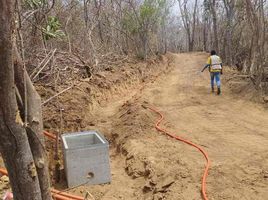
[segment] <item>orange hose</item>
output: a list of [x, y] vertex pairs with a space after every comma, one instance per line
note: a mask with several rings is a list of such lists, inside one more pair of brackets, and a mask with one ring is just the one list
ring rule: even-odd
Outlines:
[[[52, 198], [56, 200], [72, 200], [74, 199], [61, 195], [57, 194], [53, 194], [52, 192]], [[75, 200], [76, 200], [76, 199], [75, 198]]]
[[167, 131], [160, 127], [160, 123], [163, 121], [164, 117], [159, 111], [151, 107], [147, 107], [151, 110], [159, 115], [160, 117], [157, 121], [155, 125], [155, 127], [158, 131], [162, 132], [175, 139], [185, 143], [194, 147], [200, 151], [204, 156], [206, 160], [207, 161], [206, 166], [202, 179], [202, 195], [204, 200], [208, 200], [208, 198], [206, 192], [206, 179], [208, 175], [208, 171], [211, 164], [210, 160], [209, 159], [208, 155], [205, 150], [204, 150], [199, 146], [187, 140], [173, 134]]
[[7, 170], [3, 169], [4, 168], [0, 168], [0, 174], [8, 176], [6, 175], [8, 175]]
[[80, 200], [84, 200], [84, 198], [82, 197], [77, 196], [73, 195], [60, 191], [59, 191], [55, 189], [51, 189], [51, 192], [55, 195], [60, 195], [71, 198], [71, 199]]
[[46, 131], [43, 131], [43, 134], [48, 137], [52, 139], [56, 139], [56, 135], [53, 134]]
[[[59, 191], [55, 189], [51, 189], [52, 195], [56, 200], [82, 200], [85, 198], [77, 196], [73, 195], [63, 192]], [[5, 169], [1, 168], [0, 169], [0, 174], [4, 175], [8, 175], [7, 171]]]
[[[51, 189], [53, 199], [54, 197], [55, 199], [56, 200], [82, 200], [85, 198], [77, 196], [73, 195], [63, 192], [59, 191], [55, 189]], [[0, 168], [0, 174], [5, 175], [7, 176], [8, 174], [6, 170], [2, 168]]]

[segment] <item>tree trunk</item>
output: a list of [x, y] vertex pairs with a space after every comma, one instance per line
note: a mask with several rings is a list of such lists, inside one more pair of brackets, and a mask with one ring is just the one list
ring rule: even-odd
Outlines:
[[87, 29], [88, 26], [89, 17], [88, 14], [88, 0], [83, 0], [84, 15], [84, 22]]
[[27, 123], [26, 130], [31, 149], [34, 159], [40, 185], [41, 193], [43, 200], [50, 200], [51, 198], [50, 189], [49, 191], [50, 186], [48, 168], [46, 160], [45, 144], [43, 132], [43, 126], [41, 104], [41, 99], [39, 95], [36, 91], [26, 71], [25, 77], [24, 75], [23, 63], [17, 50], [16, 46], [14, 44], [14, 56], [15, 82], [22, 100], [23, 100], [23, 105], [25, 105], [25, 101], [24, 76], [26, 81], [27, 103], [26, 101], [27, 107], [27, 116], [25, 116], [24, 110], [25, 109], [21, 110], [22, 117], [25, 121], [25, 117], [27, 117]]
[[250, 55], [249, 59], [250, 65], [249, 72], [252, 74], [257, 74], [258, 72], [258, 68], [261, 63], [260, 63], [258, 58], [260, 54], [259, 43], [261, 27], [260, 26], [259, 21], [253, 7], [251, 0], [246, 0], [246, 4], [247, 14], [250, 24], [252, 32], [252, 38], [251, 42]]
[[147, 59], [148, 53], [148, 35], [146, 31], [145, 32], [143, 36], [142, 36], [143, 50], [143, 54], [145, 61]]
[[189, 32], [187, 31], [188, 45], [188, 51], [191, 52], [193, 51], [193, 40], [191, 38], [191, 34], [189, 30]]
[[[14, 1], [0, 0], [0, 22], [1, 26], [0, 33], [0, 37], [5, 39], [0, 41], [0, 96], [1, 100], [0, 119], [0, 136], [1, 140], [0, 149], [8, 171], [15, 200], [51, 200], [48, 169], [47, 168], [43, 134], [42, 135], [43, 128], [41, 106], [41, 100], [34, 87], [26, 71], [24, 73], [24, 67], [16, 46], [14, 30]], [[16, 85], [18, 89], [16, 93]], [[27, 122], [23, 124], [23, 120]]]
[[14, 80], [14, 73], [12, 53], [12, 40], [14, 31], [14, 1], [0, 0], [0, 39], [0, 96], [1, 100], [0, 117], [0, 150], [9, 174], [10, 180], [14, 195], [14, 200], [41, 200], [41, 193], [39, 183], [33, 158], [25, 129], [21, 120], [16, 100]]
[[210, 0], [210, 5], [212, 16], [213, 27], [214, 41], [214, 45], [213, 45], [215, 50], [218, 52], [219, 51], [218, 38], [218, 28], [217, 21], [216, 6], [216, 0]]
[[207, 26], [207, 21], [202, 22], [204, 23], [203, 28], [203, 51], [207, 51], [208, 47], [207, 49], [207, 33], [208, 35]]
[[191, 40], [190, 45], [191, 43], [191, 50], [189, 51], [193, 51], [194, 50], [195, 40], [196, 23], [197, 5], [197, 0], [195, 0], [194, 9], [193, 16], [192, 29]]
[[265, 18], [265, 13], [264, 8], [265, 4], [264, 0], [260, 0], [259, 5], [259, 21], [261, 29], [260, 38], [260, 42], [259, 40], [260, 46], [260, 55], [261, 63], [265, 63], [267, 58], [266, 56], [265, 58], [265, 38], [267, 31], [267, 20]]
[[98, 25], [97, 25], [98, 27], [99, 37], [102, 43], [104, 42], [103, 35], [103, 33], [100, 18], [101, 7], [102, 5], [101, 1], [98, 2], [97, 0], [94, 0], [95, 6], [95, 7], [97, 11], [96, 16], [97, 14]]
[[225, 33], [226, 46], [225, 53], [224, 51], [226, 58], [226, 62], [228, 65], [232, 65], [233, 63], [233, 56], [232, 39], [232, 32], [233, 26], [234, 10], [235, 4], [234, 0], [226, 1], [228, 0], [223, 0], [224, 6], [225, 6], [227, 22], [226, 32]]
[[[190, 11], [187, 7], [188, 0], [184, 0], [182, 3], [182, 0], [178, 0], [180, 10], [181, 14], [182, 22], [183, 20], [183, 25], [187, 35], [187, 39], [188, 43], [187, 42], [188, 47], [188, 51], [190, 51], [190, 52], [194, 50], [195, 40], [196, 22], [197, 6], [198, 8], [197, 0], [195, 0], [194, 9], [192, 13]], [[191, 22], [190, 15], [194, 18], [193, 19]]]

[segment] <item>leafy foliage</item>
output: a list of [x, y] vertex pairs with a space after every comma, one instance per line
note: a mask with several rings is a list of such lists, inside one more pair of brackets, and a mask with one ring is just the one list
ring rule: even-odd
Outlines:
[[61, 30], [60, 29], [61, 25], [57, 17], [53, 17], [51, 15], [48, 19], [46, 27], [44, 28], [43, 29], [44, 36], [45, 40], [48, 40], [52, 38], [60, 38], [65, 36], [65, 33]]
[[135, 17], [133, 13], [129, 13], [126, 9], [124, 17], [122, 19], [122, 23], [121, 21], [123, 28], [124, 26], [124, 29], [129, 31], [131, 34], [135, 34], [138, 33], [139, 25], [137, 21], [136, 19], [135, 21]]
[[25, 0], [25, 4], [31, 8], [32, 9], [36, 9], [41, 7], [48, 2], [45, 0]]
[[122, 21], [123, 27], [127, 30], [132, 34], [135, 34], [140, 33], [146, 31], [150, 31], [149, 29], [153, 27], [153, 26], [157, 26], [161, 24], [162, 20], [167, 13], [164, 10], [165, 7], [167, 2], [166, 0], [145, 0], [139, 7], [136, 12], [132, 10], [127, 10], [127, 8], [124, 12], [124, 15]]
[[166, 4], [166, 0], [145, 0], [143, 4], [141, 5], [140, 10], [140, 17], [142, 21], [151, 21], [158, 22], [161, 16], [163, 8], [164, 8]]

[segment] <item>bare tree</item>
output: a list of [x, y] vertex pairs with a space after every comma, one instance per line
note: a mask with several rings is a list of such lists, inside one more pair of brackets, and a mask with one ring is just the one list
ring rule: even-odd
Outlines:
[[193, 51], [194, 49], [195, 33], [196, 29], [196, 17], [198, 2], [199, 1], [195, 0], [193, 11], [193, 13], [190, 12], [190, 10], [187, 5], [188, 5], [188, 0], [183, 0], [183, 3], [182, 0], [178, 0], [181, 14], [184, 27], [187, 34], [188, 45], [188, 49], [189, 51]]

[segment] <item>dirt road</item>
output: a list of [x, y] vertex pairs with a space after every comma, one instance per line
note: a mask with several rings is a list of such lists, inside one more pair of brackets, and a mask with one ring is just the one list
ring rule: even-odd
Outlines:
[[[177, 67], [174, 72], [169, 74], [146, 91], [144, 95], [145, 99], [151, 104], [162, 110], [166, 117], [166, 121], [170, 123], [174, 131], [205, 147], [212, 161], [212, 167], [209, 174], [208, 183], [208, 192], [210, 199], [266, 199], [268, 196], [268, 181], [267, 177], [268, 169], [268, 112], [260, 106], [247, 101], [241, 100], [231, 94], [226, 87], [223, 87], [223, 95], [219, 97], [209, 93], [209, 79], [208, 74], [202, 74], [197, 73], [205, 59], [203, 54], [193, 54], [191, 55], [178, 55], [175, 62]], [[200, 177], [200, 173], [196, 173], [198, 169], [202, 169], [202, 156], [197, 155], [182, 144], [178, 151], [173, 153], [183, 152], [182, 155], [188, 158], [185, 162], [194, 169], [191, 175]], [[199, 199], [193, 191], [192, 196], [184, 196], [184, 199]]]
[[195, 149], [177, 141], [172, 140], [154, 129], [154, 123], [158, 116], [141, 106], [145, 103], [157, 107], [165, 116], [163, 127], [202, 146], [208, 153], [212, 162], [207, 183], [207, 191], [209, 199], [218, 200], [228, 199], [243, 200], [264, 200], [268, 198], [268, 112], [260, 105], [241, 99], [237, 95], [235, 96], [228, 90], [227, 86], [223, 85], [221, 97], [210, 93], [208, 73], [198, 73], [206, 59], [206, 54], [200, 53], [175, 55], [174, 66], [172, 71], [165, 74], [152, 83], [146, 85], [145, 89], [137, 94], [140, 98], [133, 100], [121, 106], [127, 97], [123, 97], [105, 107], [99, 108], [95, 115], [106, 119], [104, 123], [98, 127], [114, 143], [111, 151], [112, 171], [113, 182], [109, 185], [79, 188], [71, 191], [77, 193], [88, 190], [98, 199], [141, 199], [196, 200], [201, 199], [201, 179], [205, 162], [203, 156]]
[[[208, 153], [212, 163], [207, 182], [207, 192], [209, 200], [268, 200], [268, 111], [262, 106], [239, 97], [239, 93], [235, 95], [223, 83], [222, 96], [217, 96], [210, 93], [208, 72], [200, 73], [202, 66], [206, 59], [206, 55], [202, 53], [172, 55], [173, 61], [172, 67], [163, 66], [162, 73], [158, 78], [152, 77], [145, 81], [146, 85], [140, 90], [142, 85], [136, 84], [129, 87], [115, 88], [119, 93], [116, 97], [110, 93], [113, 98], [107, 104], [103, 103], [95, 106], [85, 106], [85, 117], [86, 123], [85, 130], [97, 129], [104, 133], [111, 145], [111, 161], [112, 183], [99, 186], [83, 186], [69, 190], [70, 193], [82, 195], [89, 191], [96, 200], [163, 200], [201, 200], [201, 179], [205, 164], [205, 159], [199, 151], [185, 144], [172, 139], [156, 131], [154, 125], [159, 116], [147, 109], [142, 105], [149, 105], [155, 107], [164, 114], [165, 120], [162, 125], [166, 129], [203, 147]], [[5, 190], [7, 186], [0, 181], [0, 192]], [[77, 102], [81, 97], [77, 95], [72, 97]], [[64, 189], [64, 185], [60, 184], [57, 188]], [[74, 109], [78, 105], [74, 103]]]

